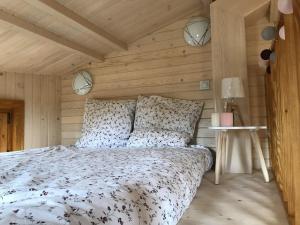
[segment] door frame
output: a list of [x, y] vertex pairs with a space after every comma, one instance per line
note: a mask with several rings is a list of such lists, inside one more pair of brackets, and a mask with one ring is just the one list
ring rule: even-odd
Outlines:
[[25, 110], [25, 104], [23, 100], [8, 100], [0, 99], [0, 111], [3, 112], [11, 113], [11, 129], [12, 127], [11, 135], [11, 139], [12, 147], [11, 151], [24, 149], [24, 130]]
[[[9, 113], [0, 111], [0, 152], [5, 152], [9, 149], [11, 149], [11, 139], [9, 136], [10, 130], [8, 121], [9, 119]], [[3, 136], [4, 134], [4, 138]], [[2, 130], [3, 129], [5, 130]]]

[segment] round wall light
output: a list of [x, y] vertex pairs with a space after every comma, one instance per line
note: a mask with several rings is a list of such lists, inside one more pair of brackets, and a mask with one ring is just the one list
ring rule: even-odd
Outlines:
[[189, 20], [184, 29], [184, 38], [187, 43], [192, 46], [202, 46], [209, 42], [209, 41], [211, 37], [210, 20], [209, 18], [201, 17], [194, 17]]
[[90, 73], [86, 71], [80, 71], [75, 74], [73, 82], [73, 91], [78, 95], [85, 95], [91, 91], [93, 84], [93, 82], [92, 77]]

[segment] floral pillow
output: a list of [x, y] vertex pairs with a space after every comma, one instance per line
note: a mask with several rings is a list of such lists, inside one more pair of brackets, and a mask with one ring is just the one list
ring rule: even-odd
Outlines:
[[186, 147], [190, 140], [191, 139], [189, 134], [174, 131], [170, 131], [161, 129], [136, 129], [138, 130], [134, 130], [132, 134], [131, 134], [127, 144], [127, 147], [135, 147], [133, 148], [140, 147]]
[[185, 133], [189, 134], [192, 137], [194, 133], [195, 127], [198, 120], [202, 111], [203, 103], [199, 101], [184, 100], [178, 99], [167, 98], [159, 96], [151, 96], [147, 97], [143, 96], [139, 96], [137, 104], [135, 121], [134, 124], [134, 129], [150, 128], [151, 129], [160, 129], [178, 132]]
[[85, 106], [84, 122], [83, 123], [82, 135], [75, 144], [76, 147], [105, 148], [110, 148], [125, 147], [133, 127], [134, 115], [136, 104], [135, 100], [125, 100], [114, 101], [108, 100], [88, 99]]

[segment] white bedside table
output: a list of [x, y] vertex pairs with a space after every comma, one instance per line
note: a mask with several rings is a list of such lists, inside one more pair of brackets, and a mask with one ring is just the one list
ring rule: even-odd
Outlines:
[[269, 176], [265, 161], [257, 132], [259, 130], [265, 130], [268, 128], [265, 126], [235, 126], [231, 127], [208, 127], [208, 129], [214, 130], [218, 131], [217, 140], [216, 158], [215, 173], [215, 184], [219, 184], [220, 171], [222, 159], [222, 157], [227, 157], [226, 153], [227, 151], [228, 146], [229, 132], [227, 131], [236, 130], [244, 130], [249, 131], [249, 134], [256, 150], [258, 154], [262, 172], [264, 176], [265, 182], [269, 182]]

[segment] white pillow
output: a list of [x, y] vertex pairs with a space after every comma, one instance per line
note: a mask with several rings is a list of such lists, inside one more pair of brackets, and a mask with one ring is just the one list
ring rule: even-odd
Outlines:
[[75, 145], [76, 147], [105, 148], [110, 148], [125, 147], [127, 143], [129, 137], [132, 130], [133, 125], [136, 102], [135, 100], [118, 100], [116, 101], [108, 100], [88, 99], [85, 106], [84, 122], [83, 124], [82, 135], [80, 139], [78, 139]]
[[164, 130], [160, 129], [135, 129], [131, 135], [127, 144], [127, 147], [135, 147], [133, 148], [142, 147], [186, 147], [188, 143], [189, 143], [191, 139], [189, 134], [180, 132]]
[[136, 111], [136, 115], [134, 125], [134, 129], [150, 128], [151, 129], [162, 129], [172, 131], [187, 133], [192, 137], [194, 133], [195, 127], [198, 120], [202, 111], [203, 103], [199, 101], [184, 100], [178, 99], [167, 98], [159, 96], [148, 96], [150, 97], [139, 96], [137, 103]]

